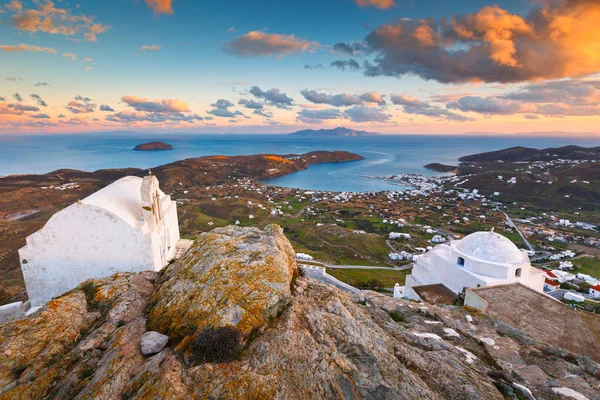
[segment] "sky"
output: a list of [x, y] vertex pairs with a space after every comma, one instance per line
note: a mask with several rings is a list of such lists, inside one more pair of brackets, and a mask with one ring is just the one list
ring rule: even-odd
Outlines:
[[600, 0], [511, 0], [492, 2], [485, 0], [305, 0], [301, 1], [235, 0], [213, 2], [193, 0], [108, 0], [98, 1], [0, 0], [0, 134], [73, 133], [112, 131], [218, 133], [281, 133], [341, 126], [390, 134], [452, 134], [468, 132], [529, 133], [533, 132], [600, 133]]

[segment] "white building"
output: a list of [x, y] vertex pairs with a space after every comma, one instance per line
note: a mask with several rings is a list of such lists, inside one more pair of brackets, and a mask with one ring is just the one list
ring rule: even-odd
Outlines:
[[465, 287], [470, 288], [482, 287], [513, 282], [518, 282], [542, 293], [545, 277], [543, 272], [531, 266], [527, 255], [521, 251], [508, 239], [503, 236], [493, 232], [477, 232], [458, 240], [436, 246], [429, 252], [416, 260], [411, 275], [407, 275], [404, 296], [412, 299], [421, 300], [412, 287], [433, 284], [443, 284], [455, 293], [461, 292]]
[[[33, 307], [42, 305], [51, 299], [74, 288], [87, 279], [105, 277], [118, 272], [136, 272], [148, 270], [159, 271], [183, 249], [177, 247], [180, 237], [176, 204], [159, 189], [159, 182], [155, 176], [150, 175], [143, 178], [131, 176], [122, 178], [84, 199], [56, 213], [41, 230], [27, 237], [25, 246], [19, 250], [21, 265], [29, 299]], [[190, 244], [180, 242], [180, 247]]]

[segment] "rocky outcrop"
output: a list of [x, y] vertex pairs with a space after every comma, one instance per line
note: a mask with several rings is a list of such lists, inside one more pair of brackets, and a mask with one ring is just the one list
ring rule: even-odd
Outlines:
[[147, 356], [156, 354], [163, 350], [169, 340], [168, 336], [159, 333], [154, 331], [150, 331], [143, 334], [141, 338], [141, 351], [143, 355]]
[[167, 268], [161, 280], [161, 286], [152, 299], [153, 305], [149, 315], [149, 326], [153, 329], [168, 335], [176, 340], [191, 339], [197, 331], [210, 326], [217, 327], [230, 326], [236, 328], [243, 336], [263, 327], [287, 306], [291, 297], [290, 284], [297, 271], [294, 251], [280, 227], [271, 224], [262, 231], [256, 228], [243, 228], [232, 226], [201, 234], [183, 258]]
[[[576, 393], [595, 400], [600, 382], [600, 367], [585, 357], [568, 354], [539, 343], [473, 310], [450, 306], [435, 306], [396, 299], [373, 292], [361, 292], [354, 296], [307, 277], [294, 277], [296, 269], [291, 248], [278, 227], [272, 226], [262, 231], [250, 228], [223, 228], [201, 236], [188, 255], [170, 266], [164, 273], [119, 274], [106, 279], [90, 281], [46, 305], [41, 311], [25, 319], [0, 325], [0, 399], [72, 398], [83, 399], [318, 399], [511, 399], [524, 398], [529, 390], [536, 399], [561, 399], [561, 393]], [[238, 358], [232, 362], [191, 364], [186, 356], [187, 344], [200, 326], [233, 326], [243, 332], [252, 332]], [[143, 357], [141, 350], [141, 337], [153, 328], [170, 336], [167, 346], [155, 356]]]

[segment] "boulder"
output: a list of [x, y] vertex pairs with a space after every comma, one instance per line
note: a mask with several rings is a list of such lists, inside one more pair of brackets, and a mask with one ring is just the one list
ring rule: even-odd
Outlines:
[[243, 336], [263, 327], [283, 310], [291, 298], [290, 286], [297, 269], [294, 250], [278, 225], [269, 225], [264, 230], [232, 226], [217, 229], [200, 235], [184, 257], [167, 268], [161, 280], [161, 285], [152, 299], [153, 306], [149, 314], [149, 327], [179, 341], [209, 326], [218, 327], [229, 326], [238, 330]]
[[144, 356], [154, 355], [162, 351], [166, 345], [169, 339], [168, 336], [162, 334], [154, 331], [150, 331], [143, 334], [141, 340], [141, 351]]

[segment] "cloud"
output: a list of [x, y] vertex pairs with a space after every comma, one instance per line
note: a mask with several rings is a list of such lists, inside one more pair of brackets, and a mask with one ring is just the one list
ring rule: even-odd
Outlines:
[[94, 22], [93, 17], [71, 14], [67, 9], [57, 8], [53, 2], [49, 0], [36, 2], [38, 9], [25, 9], [17, 7], [10, 10], [14, 13], [11, 17], [10, 22], [16, 29], [32, 33], [41, 32], [58, 35], [71, 36], [69, 37], [80, 35], [87, 41], [97, 41], [97, 35], [105, 32], [111, 28], [107, 25]]
[[567, 116], [595, 116], [600, 115], [600, 80], [589, 80], [573, 79], [530, 84], [502, 95], [482, 97], [478, 96], [465, 96], [448, 103], [447, 107], [451, 109], [458, 109], [465, 112], [473, 112], [485, 115], [511, 115], [516, 114], [541, 115], [558, 117]]
[[307, 89], [301, 91], [301, 93], [305, 99], [313, 103], [318, 104], [326, 104], [331, 105], [337, 107], [341, 107], [362, 104], [363, 102], [359, 97], [354, 95], [350, 94], [343, 93], [334, 95], [329, 95], [324, 93], [320, 93], [314, 90], [305, 90]]
[[374, 103], [380, 105], [385, 105], [386, 103], [382, 95], [376, 92], [366, 92], [359, 96], [360, 99], [366, 103]]
[[343, 93], [334, 95], [330, 95], [325, 93], [320, 93], [314, 90], [301, 90], [301, 92], [305, 99], [315, 104], [326, 104], [338, 107], [343, 107], [355, 105], [363, 105], [366, 103], [374, 103], [380, 105], [385, 105], [385, 101], [382, 96], [382, 95], [376, 92], [368, 92], [358, 95]]
[[5, 97], [1, 97], [0, 95], [0, 102], [5, 102], [6, 100], [6, 98]]
[[47, 107], [47, 104], [39, 95], [35, 94], [30, 94], [30, 97], [37, 102], [38, 105], [43, 107]]
[[396, 4], [394, 0], [354, 0], [354, 2], [358, 5], [362, 7], [371, 6], [375, 7], [379, 9], [387, 9], [392, 7]]
[[157, 51], [162, 47], [158, 45], [142, 45], [139, 50], [143, 52], [150, 51]]
[[474, 112], [484, 114], [502, 114], [509, 115], [517, 113], [531, 113], [536, 111], [536, 107], [533, 105], [527, 105], [518, 101], [514, 101], [496, 97], [466, 96], [453, 102], [448, 103], [447, 107], [451, 109], [457, 109], [464, 112]]
[[308, 123], [317, 123], [323, 120], [339, 119], [342, 115], [339, 110], [335, 109], [313, 110], [307, 109], [303, 109], [297, 113], [297, 121]]
[[256, 97], [266, 102], [266, 103], [279, 108], [286, 109], [293, 104], [293, 99], [289, 97], [284, 93], [277, 88], [273, 88], [265, 91], [261, 90], [258, 86], [254, 86], [250, 89], [250, 93]]
[[151, 101], [145, 98], [141, 98], [134, 96], [128, 95], [121, 98], [121, 101], [132, 107], [137, 111], [141, 111], [161, 113], [177, 113], [188, 112], [190, 111], [187, 103], [177, 99], [153, 100]]
[[405, 94], [401, 95], [395, 94], [391, 94], [390, 97], [393, 104], [402, 106], [403, 110], [406, 114], [421, 115], [429, 117], [437, 118], [460, 122], [469, 121], [473, 121], [473, 119], [450, 111], [446, 109], [420, 100], [412, 96]]
[[20, 103], [16, 104], [9, 104], [8, 107], [17, 111], [29, 111], [27, 112], [36, 111], [40, 111], [40, 109], [38, 107]]
[[77, 59], [77, 55], [72, 53], [66, 53], [61, 56], [69, 58], [73, 61], [76, 61]]
[[95, 112], [96, 104], [92, 103], [92, 99], [78, 95], [74, 99], [67, 104], [66, 108], [70, 111], [75, 114], [83, 114]]
[[0, 50], [7, 52], [22, 52], [26, 51], [33, 52], [39, 52], [55, 54], [58, 52], [54, 49], [49, 47], [41, 47], [32, 45], [22, 44], [16, 45], [0, 45]]
[[5, 4], [6, 9], [13, 12], [19, 12], [21, 11], [23, 7], [21, 2], [17, 0], [11, 0], [11, 2], [7, 4]]
[[128, 111], [123, 111], [106, 117], [106, 120], [111, 122], [128, 123], [146, 122], [153, 123], [163, 123], [178, 124], [183, 122], [188, 123], [194, 123], [197, 121], [202, 121], [204, 118], [196, 114], [191, 114], [175, 113], [171, 114], [157, 113], [152, 113]]
[[304, 65], [304, 69], [324, 69], [324, 68], [323, 64], [319, 63], [318, 64], [312, 65]]
[[20, 94], [18, 93], [14, 93], [13, 96], [14, 99], [19, 102], [22, 102], [23, 100]]
[[60, 119], [62, 118], [66, 118], [67, 117], [63, 114], [60, 114], [56, 117]]
[[48, 119], [50, 118], [47, 114], [43, 113], [39, 113], [41, 114], [36, 114], [30, 115], [30, 118], [39, 119]]
[[23, 81], [23, 79], [19, 77], [7, 77], [6, 80], [9, 81], [15, 82], [19, 82]]
[[52, 87], [52, 85], [47, 82], [39, 82], [34, 85], [37, 87]]
[[271, 112], [260, 109], [255, 109], [253, 112], [253, 114], [264, 117], [268, 119], [272, 118], [273, 116], [273, 114]]
[[364, 44], [360, 43], [351, 43], [339, 42], [334, 44], [332, 48], [334, 53], [353, 55], [351, 56], [356, 56], [360, 54], [365, 50]]
[[538, 117], [540, 116], [527, 114], [523, 116], [525, 117], [523, 118], [531, 120], [536, 120], [540, 118]]
[[263, 105], [262, 104], [258, 102], [253, 100], [242, 99], [238, 101], [238, 104], [241, 105], [245, 106], [245, 108], [252, 109], [262, 109], [263, 107]]
[[172, 8], [172, 0], [145, 0], [146, 4], [152, 9], [155, 15], [162, 14], [173, 14], [174, 12]]
[[100, 111], [109, 112], [114, 112], [115, 110], [111, 107], [108, 105], [100, 105]]
[[239, 111], [232, 111], [228, 109], [235, 105], [228, 100], [224, 99], [218, 99], [215, 103], [211, 104], [212, 110], [207, 111], [207, 113], [218, 117], [233, 118], [237, 116], [246, 116]]
[[260, 31], [252, 31], [231, 41], [223, 47], [223, 51], [229, 54], [244, 57], [269, 56], [275, 56], [277, 57], [297, 52], [309, 51], [319, 47], [318, 43], [304, 40], [297, 38], [293, 35], [275, 34], [270, 34]]
[[600, 2], [588, 0], [540, 0], [541, 4], [524, 17], [513, 14], [497, 6], [486, 6], [474, 14], [461, 15], [438, 21], [432, 19], [412, 20], [402, 20], [382, 25], [368, 34], [364, 41], [366, 47], [374, 56], [374, 61], [365, 63], [365, 76], [393, 76], [414, 75], [444, 83], [458, 82], [519, 82], [543, 79], [552, 79], [590, 75], [600, 71], [600, 53], [598, 49]]
[[347, 67], [348, 68], [355, 71], [360, 69], [360, 65], [357, 61], [353, 59], [348, 59], [350, 60], [338, 60], [331, 62], [330, 66], [335, 67], [343, 71], [345, 71]]
[[349, 119], [355, 122], [389, 122], [391, 115], [384, 113], [380, 108], [361, 106], [355, 106], [344, 111], [344, 116]]

